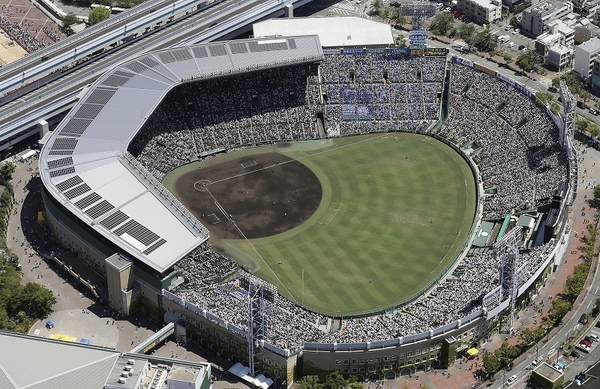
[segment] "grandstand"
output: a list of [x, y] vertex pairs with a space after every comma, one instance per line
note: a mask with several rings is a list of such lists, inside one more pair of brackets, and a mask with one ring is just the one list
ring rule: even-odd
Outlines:
[[[117, 251], [134, 262], [137, 284], [129, 286], [142, 292], [147, 311], [158, 317], [169, 312], [188, 319], [200, 344], [238, 361], [244, 362], [248, 296], [239, 286], [237, 266], [207, 245], [208, 232], [159, 182], [168, 171], [180, 165], [237, 147], [387, 131], [408, 131], [429, 134], [454, 145], [478, 165], [484, 218], [497, 219], [548, 203], [554, 189], [567, 178], [569, 169], [565, 151], [558, 146], [558, 129], [547, 111], [537, 106], [531, 96], [498, 77], [442, 56], [413, 57], [403, 49], [336, 51], [324, 55], [316, 35], [267, 39], [253, 39], [194, 46], [151, 53], [122, 65], [102, 76], [63, 121], [42, 151], [39, 165], [48, 220], [59, 238], [104, 275], [104, 259]], [[372, 375], [389, 377], [439, 364], [453, 364], [452, 353], [484, 336], [491, 321], [482, 298], [498, 287], [499, 266], [490, 250], [466, 256], [451, 274], [420, 298], [404, 306], [366, 318], [333, 318], [310, 312], [281, 298], [265, 303], [270, 332], [261, 347], [261, 369], [281, 383], [292, 384], [299, 351], [303, 351], [303, 365], [305, 374], [338, 370], [366, 378]], [[550, 241], [522, 254], [527, 280], [538, 277], [557, 247]], [[442, 126], [433, 126], [440, 119], [442, 89], [449, 88], [448, 117]]]

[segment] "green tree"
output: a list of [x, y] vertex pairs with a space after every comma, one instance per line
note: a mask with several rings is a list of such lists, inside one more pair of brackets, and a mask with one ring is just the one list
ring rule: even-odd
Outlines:
[[600, 134], [600, 126], [595, 122], [590, 122], [587, 127], [587, 131], [589, 132], [592, 137], [597, 138]]
[[342, 375], [338, 372], [334, 372], [328, 376], [323, 386], [324, 388], [325, 389], [334, 389], [345, 388], [346, 386], [346, 381]]
[[590, 123], [590, 121], [586, 118], [582, 117], [581, 119], [576, 119], [575, 128], [576, 126], [577, 131], [584, 133], [587, 131], [587, 128]]
[[596, 200], [600, 200], [600, 184], [594, 187], [594, 199]]
[[297, 382], [296, 387], [298, 389], [323, 389], [323, 385], [321, 384], [320, 384], [318, 376], [314, 375], [310, 375], [304, 377], [300, 380]]
[[564, 80], [569, 88], [570, 92], [574, 94], [578, 94], [584, 89], [582, 81], [579, 78], [574, 72], [570, 72], [562, 75], [553, 79], [552, 80], [552, 86], [558, 89], [560, 86], [560, 80]]
[[517, 27], [519, 24], [519, 22], [516, 16], [512, 16], [509, 22], [510, 25], [514, 27]]
[[536, 98], [541, 105], [548, 105], [553, 99], [553, 95], [549, 93], [541, 92], [537, 92], [535, 95]]
[[579, 95], [583, 101], [584, 105], [590, 97], [592, 95], [586, 91], [582, 89], [579, 91]]
[[90, 10], [89, 15], [89, 23], [90, 25], [94, 25], [108, 19], [110, 16], [110, 10], [103, 7], [98, 7]]
[[446, 35], [454, 25], [454, 20], [453, 16], [449, 13], [440, 13], [435, 16], [432, 21], [430, 26], [430, 30], [437, 35]]
[[575, 266], [573, 273], [566, 278], [565, 284], [563, 288], [563, 295], [565, 300], [572, 302], [577, 298], [583, 289], [589, 270], [589, 263], [582, 263]]
[[483, 355], [483, 366], [486, 372], [490, 374], [493, 374], [500, 370], [502, 366], [499, 360], [495, 355], [490, 353], [487, 353]]
[[29, 283], [24, 286], [22, 285], [20, 276], [14, 267], [4, 263], [4, 267], [2, 272], [0, 272], [0, 329], [21, 332], [27, 332], [30, 327], [35, 320], [43, 318], [50, 313], [56, 300], [52, 292], [39, 284]]
[[16, 165], [11, 162], [7, 162], [0, 166], [0, 178], [4, 181], [10, 181], [16, 169]]
[[550, 111], [555, 115], [557, 115], [560, 110], [560, 105], [556, 102], [552, 101], [550, 105]]
[[535, 331], [528, 329], [530, 328], [526, 328], [520, 332], [519, 338], [524, 346], [529, 346], [533, 344], [537, 341], [537, 336], [535, 332]]
[[520, 55], [519, 56], [516, 63], [523, 69], [528, 72], [533, 70], [537, 68], [537, 66], [541, 64], [541, 59], [539, 55], [535, 51], [531, 50], [527, 50]]
[[561, 299], [553, 299], [550, 308], [549, 313], [553, 318], [556, 323], [560, 323], [561, 320], [571, 308], [572, 304], [568, 301]]
[[370, 14], [373, 15], [379, 15], [383, 7], [382, 1], [380, 0], [375, 0], [371, 5]]
[[409, 21], [406, 17], [402, 15], [398, 12], [395, 18], [395, 21], [397, 25], [405, 25], [409, 23]]
[[487, 29], [485, 29], [476, 34], [474, 38], [474, 44], [477, 49], [484, 52], [489, 52], [495, 50], [498, 44], [497, 37], [491, 34], [491, 32]]
[[475, 38], [475, 26], [472, 24], [461, 24], [459, 28], [458, 29], [458, 36], [462, 39], [469, 45], [473, 45]]
[[76, 15], [72, 13], [69, 13], [62, 17], [61, 21], [64, 28], [67, 28], [74, 24], [77, 24], [79, 21], [77, 16]]

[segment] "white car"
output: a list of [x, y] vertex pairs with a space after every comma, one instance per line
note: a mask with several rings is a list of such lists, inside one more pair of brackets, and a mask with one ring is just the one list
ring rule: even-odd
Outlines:
[[513, 375], [506, 380], [505, 385], [506, 387], [510, 386], [516, 382], [517, 380], [517, 376], [515, 375]]
[[600, 337], [598, 335], [594, 334], [590, 334], [592, 333], [588, 334], [588, 335], [592, 340], [596, 342], [600, 340]]
[[513, 35], [520, 33], [520, 29], [516, 29], [514, 30], [513, 31]]

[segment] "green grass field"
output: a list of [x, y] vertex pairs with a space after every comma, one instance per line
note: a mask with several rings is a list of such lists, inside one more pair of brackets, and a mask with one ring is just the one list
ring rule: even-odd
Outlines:
[[327, 146], [315, 150], [302, 144], [286, 149], [283, 153], [304, 163], [318, 176], [323, 188], [323, 198], [316, 212], [303, 224], [284, 233], [261, 239], [224, 241], [228, 254], [244, 252], [245, 261], [250, 257], [255, 261], [256, 275], [277, 286], [281, 294], [311, 310], [331, 315], [354, 315], [383, 309], [397, 304], [420, 292], [452, 262], [466, 240], [473, 221], [476, 203], [474, 178], [468, 165], [455, 151], [441, 142], [422, 135], [402, 133], [389, 133], [336, 139], [326, 142]]

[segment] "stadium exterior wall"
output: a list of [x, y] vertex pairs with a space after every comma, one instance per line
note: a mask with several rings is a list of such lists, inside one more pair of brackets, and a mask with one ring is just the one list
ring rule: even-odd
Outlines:
[[[292, 354], [271, 345], [264, 345], [258, 348], [257, 370], [287, 385], [291, 384], [295, 377], [316, 373], [322, 377], [334, 371], [339, 371], [345, 375], [353, 374], [367, 379], [371, 375], [390, 377], [426, 369], [439, 362], [444, 341], [451, 337], [457, 341], [457, 351], [463, 350], [487, 337], [490, 323], [484, 311], [478, 311], [462, 319], [427, 332], [406, 337], [368, 343], [334, 344], [306, 343], [301, 352]], [[209, 313], [162, 290], [170, 283], [163, 275], [152, 281], [152, 274], [137, 268], [143, 264], [136, 263], [136, 278], [140, 281], [147, 313], [163, 321], [164, 312], [170, 312], [187, 321], [187, 337], [206, 349], [211, 350], [220, 356], [233, 362], [247, 362], [248, 351], [244, 331]], [[57, 238], [89, 263], [102, 264], [98, 270], [103, 275], [103, 256], [119, 251], [105, 242], [91, 230], [80, 230], [76, 222], [77, 218], [64, 209], [46, 194], [46, 190], [42, 185], [42, 193], [48, 221]], [[546, 264], [556, 251], [555, 248], [542, 263]], [[539, 278], [543, 271], [536, 271], [532, 278]], [[476, 172], [478, 196], [480, 179]], [[472, 170], [474, 163], [467, 157]]]

